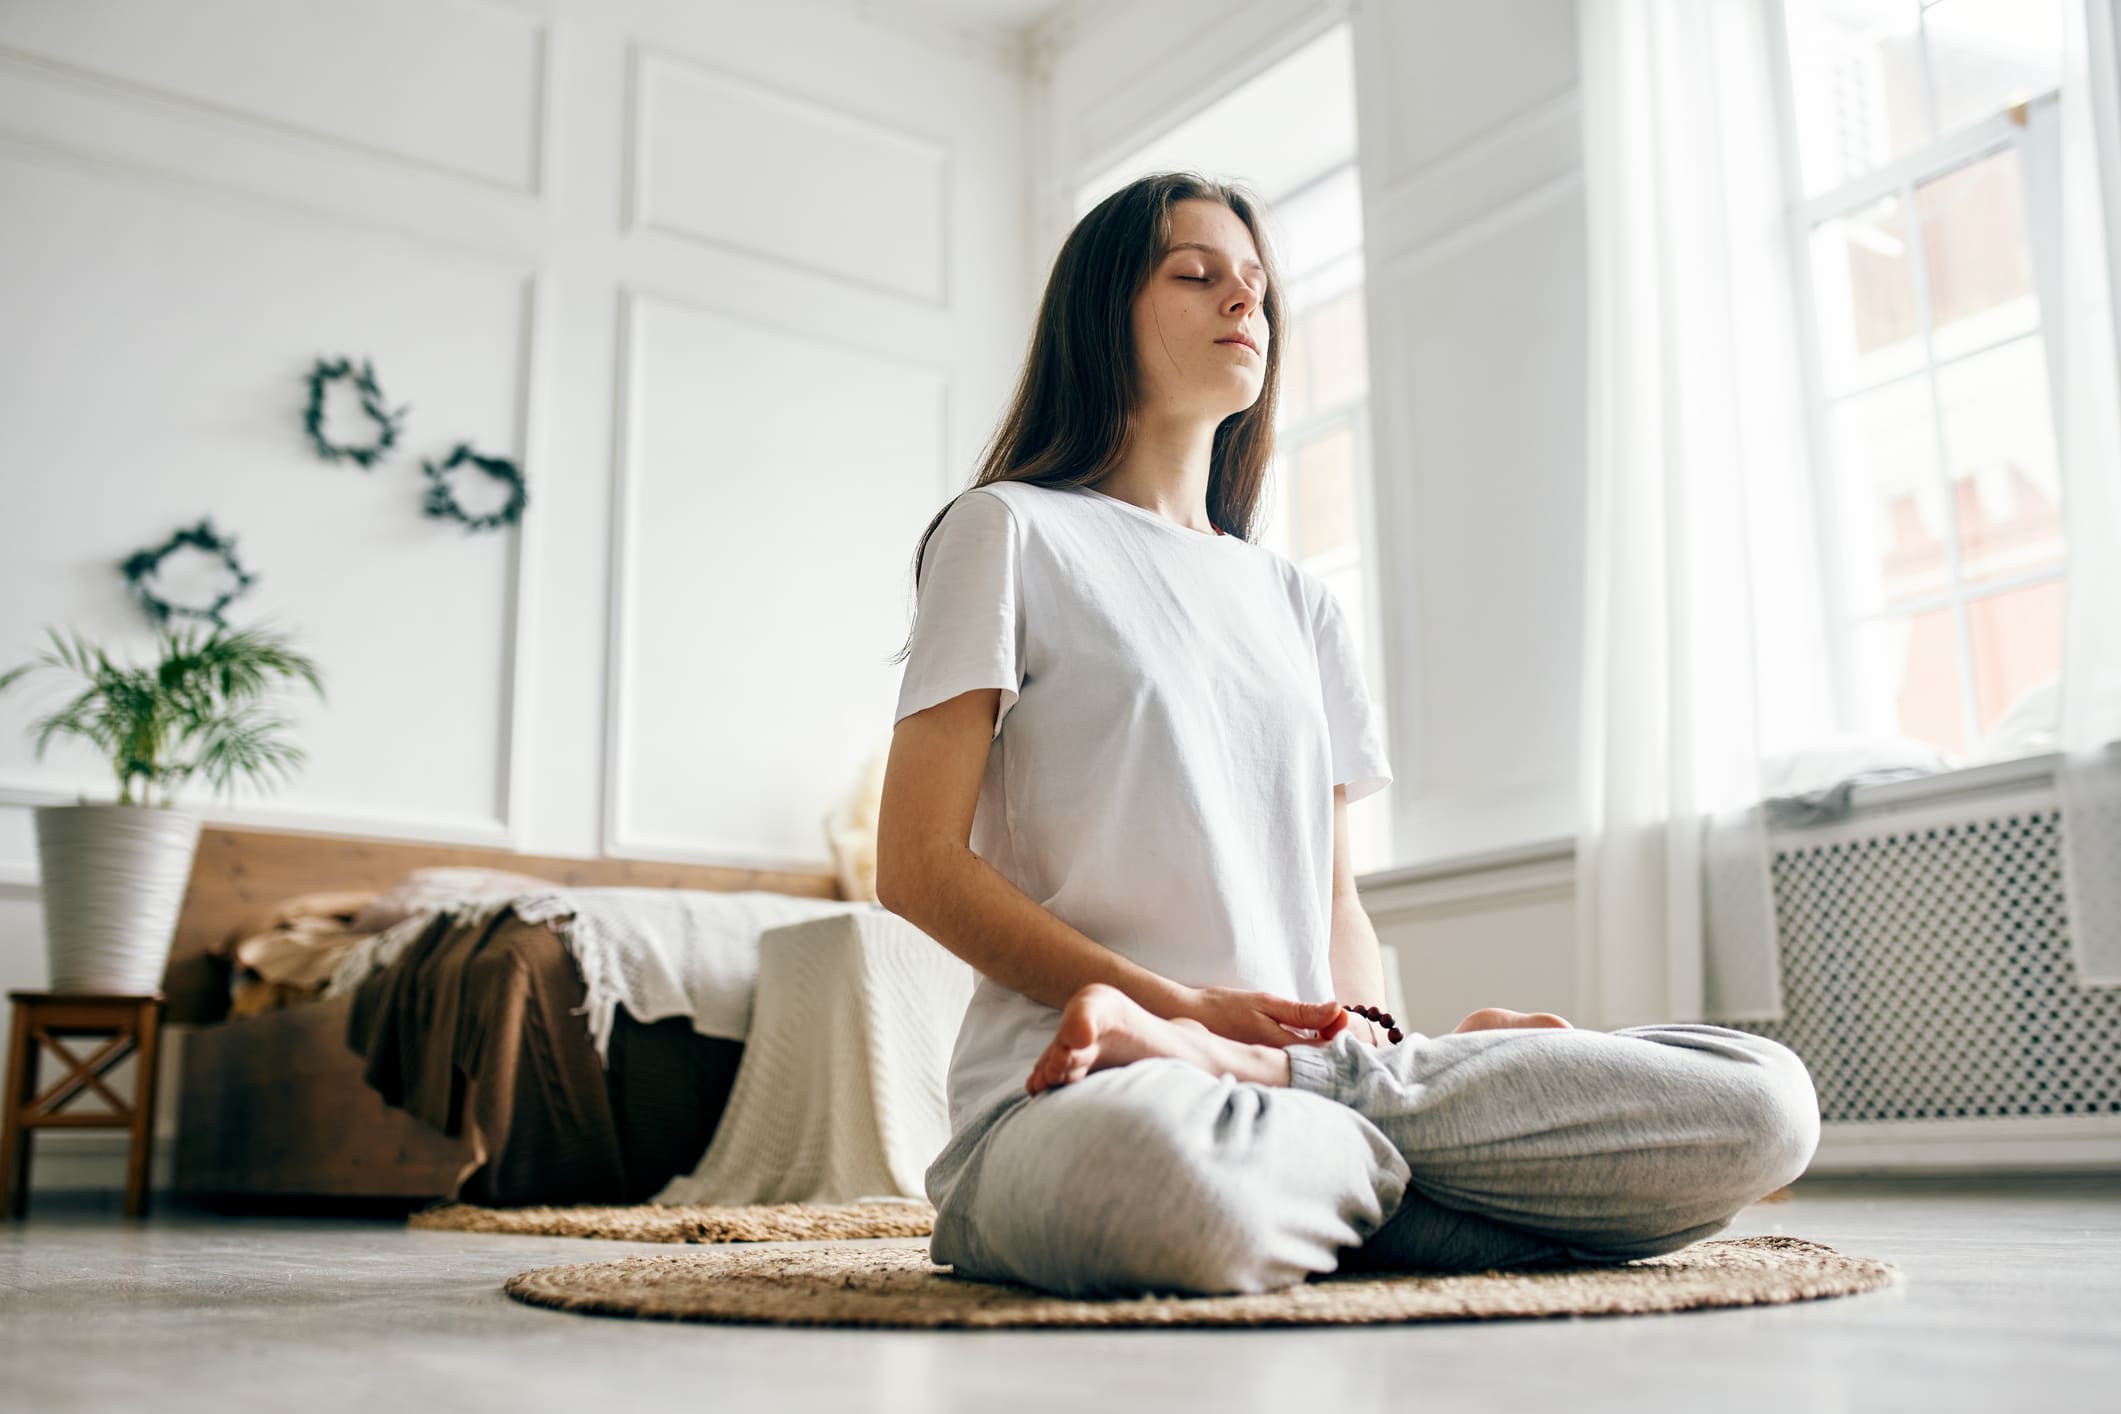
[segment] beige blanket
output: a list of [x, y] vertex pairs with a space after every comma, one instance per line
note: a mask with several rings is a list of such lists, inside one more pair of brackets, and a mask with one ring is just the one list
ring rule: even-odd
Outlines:
[[218, 952], [233, 968], [230, 1016], [247, 1016], [319, 998], [327, 982], [346, 955], [371, 934], [350, 927], [359, 914], [378, 896], [372, 891], [321, 891], [284, 899], [222, 940]]

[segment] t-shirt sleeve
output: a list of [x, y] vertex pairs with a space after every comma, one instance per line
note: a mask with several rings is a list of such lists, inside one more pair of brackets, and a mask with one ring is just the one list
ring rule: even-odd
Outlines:
[[1012, 509], [997, 495], [974, 489], [958, 496], [929, 537], [920, 565], [914, 625], [893, 722], [970, 690], [1001, 688], [995, 735], [1016, 699], [1022, 678], [1023, 628], [1018, 529]]
[[1381, 720], [1364, 682], [1361, 649], [1336, 595], [1320, 580], [1313, 578], [1313, 627], [1330, 743], [1333, 784], [1346, 786], [1345, 798], [1350, 804], [1383, 788], [1392, 781], [1392, 771], [1386, 755]]

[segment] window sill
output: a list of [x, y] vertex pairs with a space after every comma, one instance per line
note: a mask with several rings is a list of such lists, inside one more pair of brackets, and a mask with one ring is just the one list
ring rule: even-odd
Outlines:
[[1980, 796], [2000, 791], [2052, 783], [2060, 753], [2041, 754], [1982, 764], [1929, 775], [1857, 787], [1849, 795], [1853, 813], [1885, 807]]
[[[1850, 796], [1850, 819], [1876, 811], [1932, 803], [1978, 799], [1988, 795], [2051, 784], [2060, 753], [2045, 753], [1854, 788]], [[1573, 836], [1559, 836], [1496, 849], [1388, 867], [1358, 876], [1356, 883], [1361, 892], [1454, 879], [1572, 859], [1577, 843]]]

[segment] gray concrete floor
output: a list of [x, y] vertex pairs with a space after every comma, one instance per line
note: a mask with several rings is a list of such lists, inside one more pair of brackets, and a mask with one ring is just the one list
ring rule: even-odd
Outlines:
[[1901, 1266], [1903, 1286], [1851, 1298], [1666, 1315], [1269, 1330], [916, 1332], [683, 1325], [586, 1317], [527, 1308], [500, 1295], [499, 1282], [519, 1269], [669, 1249], [647, 1245], [407, 1231], [398, 1221], [167, 1213], [131, 1225], [106, 1204], [43, 1197], [27, 1222], [0, 1224], [0, 1409], [47, 1411], [154, 1408], [159, 1411], [475, 1409], [601, 1411], [800, 1409], [919, 1411], [1204, 1409], [1314, 1414], [1456, 1409], [1686, 1411], [2116, 1410], [2121, 1395], [2121, 1176], [1801, 1180], [1791, 1200], [1749, 1207], [1722, 1236], [1786, 1232]]

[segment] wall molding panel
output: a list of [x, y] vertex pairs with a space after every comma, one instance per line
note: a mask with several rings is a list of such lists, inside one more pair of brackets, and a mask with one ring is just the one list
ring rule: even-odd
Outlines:
[[1517, 115], [1468, 143], [1372, 193], [1371, 226], [1389, 241], [1372, 258], [1379, 261], [1409, 258], [1452, 237], [1471, 239], [1491, 221], [1517, 219], [1564, 185], [1581, 181], [1580, 96], [1573, 90]]
[[[904, 635], [903, 605], [894, 597], [847, 602], [832, 581], [899, 586], [918, 533], [935, 511], [939, 480], [947, 486], [950, 374], [934, 366], [665, 295], [627, 289], [620, 307], [617, 448], [614, 463], [602, 850], [613, 855], [767, 867], [825, 867], [823, 812], [791, 814], [787, 798], [836, 804], [871, 748], [885, 742], [898, 669], [882, 662]], [[806, 430], [861, 472], [854, 482], [795, 485], [805, 466], [779, 450], [781, 431], [753, 413], [745, 379], [787, 377], [810, 368], [835, 414]], [[808, 755], [765, 765], [740, 749], [775, 725], [810, 744]], [[745, 596], [727, 609], [700, 601], [701, 562], [726, 563]], [[768, 640], [786, 647], [775, 679], [721, 684], [721, 665], [755, 661]], [[873, 704], [857, 716], [877, 725], [872, 739], [821, 739], [829, 721], [844, 714], [834, 698]], [[669, 362], [707, 372], [712, 392], [694, 398], [668, 380]], [[818, 498], [829, 495], [865, 508], [837, 528], [815, 518]], [[742, 532], [725, 531], [696, 510], [704, 496], [739, 511]], [[669, 675], [689, 673], [717, 685], [695, 700], [679, 701]], [[688, 659], [676, 668], [648, 654], [646, 642]], [[851, 431], [826, 434], [820, 425], [844, 418]], [[708, 461], [710, 429], [726, 457]]]
[[[26, 8], [10, 18], [0, 54], [97, 84], [121, 101], [174, 105], [292, 139], [534, 196], [542, 190], [549, 29], [537, 15], [486, 0], [421, 5], [417, 0], [374, 0], [354, 10], [316, 0], [194, 0], [183, 7], [129, 4], [120, 0], [74, 0], [67, 5]], [[403, 44], [407, 33], [422, 33], [425, 45]], [[229, 35], [246, 35], [246, 45], [223, 42]]]
[[[114, 507], [117, 519], [68, 562], [82, 567], [62, 580], [36, 570], [54, 552], [47, 545], [22, 560], [34, 582], [11, 596], [21, 615], [8, 634], [33, 653], [45, 622], [71, 624], [98, 641], [141, 634], [143, 625], [116, 582], [116, 555], [208, 510], [241, 543], [263, 586], [254, 613], [323, 620], [304, 646], [324, 661], [328, 699], [302, 737], [326, 775], [301, 774], [278, 791], [276, 803], [212, 803], [196, 788], [185, 803], [230, 819], [280, 820], [294, 826], [512, 841], [526, 688], [517, 664], [529, 623], [518, 602], [531, 574], [518, 526], [472, 549], [502, 572], [489, 594], [462, 593], [483, 571], [437, 523], [420, 517], [419, 457], [439, 455], [456, 436], [513, 457], [524, 457], [538, 329], [535, 266], [396, 230], [337, 220], [226, 189], [164, 179], [138, 167], [12, 140], [0, 142], [0, 180], [43, 217], [10, 237], [10, 264], [41, 291], [24, 305], [30, 330], [47, 329], [39, 302], [61, 301], [66, 317], [13, 356], [35, 359], [9, 378], [27, 402], [9, 421], [17, 435], [46, 438], [61, 425], [79, 429], [51, 443], [84, 465], [29, 494], [28, 513], [49, 525], [70, 524], [95, 505]], [[331, 710], [332, 695], [373, 688], [356, 667], [364, 625], [348, 622], [349, 590], [378, 598], [376, 625], [389, 622], [390, 600], [424, 591], [473, 612], [487, 599], [498, 678], [491, 720], [456, 724], [488, 744], [490, 791], [482, 809], [405, 809], [331, 799], [357, 776], [358, 726]], [[378, 354], [388, 395], [423, 410], [437, 406], [417, 390], [454, 389], [455, 428], [415, 414], [404, 444], [373, 472], [352, 471], [318, 461], [299, 436], [300, 377], [312, 356], [353, 349]], [[368, 342], [394, 296], [374, 294], [398, 283], [442, 295], [397, 304], [458, 321], [459, 343], [438, 334], [407, 363], [405, 347]], [[137, 417], [97, 418], [91, 388], [68, 379], [84, 358], [117, 386], [140, 382], [126, 400], [176, 436], [165, 452], [141, 456]], [[372, 533], [394, 541], [373, 563], [399, 566], [403, 582], [380, 592], [355, 584], [371, 551], [342, 545], [305, 559], [299, 550], [320, 535], [358, 546]], [[47, 776], [28, 760], [1, 777], [33, 804], [72, 799], [74, 791], [39, 792]], [[109, 483], [129, 465], [154, 466], [157, 483], [129, 491]], [[138, 310], [163, 304], [175, 326], [159, 328], [112, 304], [130, 297]], [[290, 489], [311, 491], [328, 523], [307, 522]], [[471, 371], [433, 378], [434, 356], [454, 352]], [[192, 424], [201, 414], [222, 440], [206, 453]], [[27, 690], [11, 695], [9, 725], [35, 707]], [[99, 226], [126, 236], [105, 253], [91, 234]], [[285, 402], [285, 422], [268, 426], [273, 392]], [[479, 371], [481, 342], [502, 366]], [[23, 858], [13, 876], [33, 878], [33, 860]], [[215, 326], [230, 310], [246, 311], [234, 324]], [[44, 245], [31, 232], [67, 233]], [[120, 641], [121, 657], [146, 650]]]
[[[524, 797], [532, 773], [530, 708], [536, 699], [534, 674], [538, 621], [536, 554], [529, 537], [543, 523], [529, 524], [526, 516], [505, 531], [510, 552], [509, 591], [502, 607], [506, 625], [502, 634], [507, 650], [500, 712], [495, 815], [511, 848], [525, 848]], [[541, 271], [525, 278], [520, 289], [522, 334], [517, 351], [517, 392], [513, 455], [527, 487], [540, 486], [549, 463], [542, 453], [542, 424], [537, 411], [541, 403], [543, 358], [540, 343], [547, 277]]]
[[1372, 329], [1394, 331], [1373, 342], [1373, 385], [1397, 391], [1373, 402], [1379, 435], [1378, 497], [1389, 509], [1379, 539], [1408, 547], [1379, 568], [1398, 612], [1385, 622], [1396, 690], [1388, 700], [1395, 763], [1406, 763], [1411, 784], [1395, 793], [1397, 857], [1408, 863], [1546, 838], [1573, 829], [1577, 763], [1575, 700], [1580, 667], [1581, 455], [1584, 408], [1580, 181], [1571, 173], [1422, 246], [1403, 249], [1376, 268], [1368, 293]]
[[1412, 5], [1383, 1], [1356, 4], [1358, 85], [1363, 103], [1363, 158], [1365, 193], [1386, 191], [1444, 161], [1457, 165], [1508, 139], [1511, 130], [1567, 98], [1576, 88], [1577, 40], [1574, 0], [1490, 0], [1479, 6]]
[[1399, 548], [1378, 565], [1390, 682], [1388, 740], [1403, 783], [1394, 789], [1395, 857], [1411, 866], [1543, 840], [1574, 827], [1577, 675], [1581, 654], [1582, 455], [1584, 286], [1580, 98], [1576, 81], [1575, 4], [1544, 0], [1496, 0], [1480, 7], [1419, 7], [1357, 3], [1352, 14], [1363, 186], [1378, 542]]
[[[951, 155], [948, 143], [845, 110], [792, 90], [739, 77], [697, 60], [637, 45], [629, 53], [628, 141], [625, 168], [627, 227], [715, 246], [922, 304], [946, 308], [950, 302]], [[845, 207], [839, 218], [820, 220], [798, 192]]]
[[[378, 811], [325, 801], [289, 808], [247, 804], [230, 804], [202, 793], [180, 801], [180, 806], [198, 812], [208, 827], [252, 828], [481, 845], [516, 848], [508, 823], [500, 818]], [[0, 777], [0, 809], [22, 812], [25, 832], [32, 830], [28, 812], [39, 806], [74, 804], [81, 792], [18, 776]], [[34, 890], [40, 881], [32, 834], [31, 854], [0, 861], [0, 882]]]
[[390, 237], [429, 251], [476, 257], [530, 272], [539, 268], [543, 238], [537, 207], [525, 199], [403, 164], [344, 159], [319, 163], [312, 149], [267, 135], [249, 124], [204, 122], [196, 111], [179, 106], [161, 114], [101, 97], [91, 85], [55, 81], [48, 66], [25, 65], [0, 51], [0, 150], [24, 160], [67, 164], [75, 169], [221, 200], [244, 210], [273, 210], [287, 217]]

